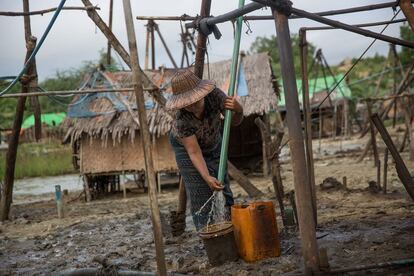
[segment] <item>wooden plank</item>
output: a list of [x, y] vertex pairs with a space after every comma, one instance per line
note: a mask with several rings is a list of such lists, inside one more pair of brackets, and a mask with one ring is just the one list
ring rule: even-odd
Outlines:
[[292, 49], [292, 45], [287, 16], [281, 12], [272, 9], [275, 22], [277, 37], [284, 90], [286, 102], [286, 109], [290, 111], [285, 115], [289, 133], [289, 142], [296, 199], [298, 215], [299, 229], [301, 240], [301, 248], [304, 260], [305, 274], [310, 275], [314, 272], [319, 271], [319, 259], [315, 227], [315, 220], [313, 212], [312, 193], [310, 186], [308, 184], [308, 175], [306, 165], [306, 158], [303, 140], [301, 118], [296, 81], [296, 76], [294, 68]]
[[145, 103], [142, 79], [143, 74], [139, 66], [138, 52], [134, 27], [130, 0], [123, 0], [124, 9], [130, 55], [130, 62], [133, 75], [135, 94], [139, 120], [140, 130], [142, 137], [142, 144], [144, 155], [146, 171], [146, 175], [148, 180], [148, 190], [152, 221], [156, 255], [157, 269], [158, 275], [167, 275], [165, 259], [164, 247], [160, 213], [158, 203], [156, 182], [153, 164], [152, 147], [145, 107], [144, 103]]

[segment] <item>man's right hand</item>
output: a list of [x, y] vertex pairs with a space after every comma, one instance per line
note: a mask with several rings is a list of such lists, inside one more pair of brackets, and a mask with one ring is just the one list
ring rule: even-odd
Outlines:
[[207, 183], [212, 190], [218, 190], [216, 191], [222, 190], [224, 189], [223, 185], [221, 185], [219, 181], [214, 177], [210, 176], [208, 176], [206, 180]]

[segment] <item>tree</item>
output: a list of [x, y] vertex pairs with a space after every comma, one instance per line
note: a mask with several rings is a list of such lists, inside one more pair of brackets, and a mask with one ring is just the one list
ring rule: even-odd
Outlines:
[[[407, 64], [411, 63], [414, 59], [414, 50], [406, 47], [402, 47], [402, 49], [400, 53], [400, 59], [403, 64]], [[403, 24], [400, 28], [400, 37], [405, 40], [412, 41], [414, 41], [414, 33], [411, 29], [408, 24]]]
[[[273, 35], [269, 37], [257, 37], [250, 47], [250, 51], [254, 53], [259, 53], [268, 52], [272, 60], [272, 67], [276, 76], [281, 76], [281, 71], [279, 57], [278, 45], [278, 41], [276, 36]], [[299, 48], [300, 42], [298, 34], [292, 34], [291, 37], [294, 62], [295, 67], [295, 71], [298, 77], [301, 75], [300, 62], [300, 46]], [[308, 42], [308, 64], [310, 65], [315, 54], [316, 47], [312, 43]]]

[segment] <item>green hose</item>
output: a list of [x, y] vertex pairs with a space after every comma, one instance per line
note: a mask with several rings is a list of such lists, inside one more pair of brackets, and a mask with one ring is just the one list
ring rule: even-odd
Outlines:
[[[222, 141], [220, 158], [218, 176], [219, 183], [223, 183], [227, 166], [228, 148], [232, 115], [232, 111], [226, 109], [225, 114], [224, 127]], [[233, 96], [234, 94], [235, 87], [237, 75], [237, 68], [239, 56], [240, 41], [241, 37], [242, 24], [243, 20], [242, 17], [238, 17], [236, 21], [236, 27], [234, 45], [233, 51], [231, 68], [230, 75], [230, 84], [228, 90], [228, 96]], [[239, 0], [239, 8], [243, 8], [245, 0]]]

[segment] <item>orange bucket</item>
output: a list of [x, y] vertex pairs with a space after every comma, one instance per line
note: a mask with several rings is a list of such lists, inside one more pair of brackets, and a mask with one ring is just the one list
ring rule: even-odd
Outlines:
[[281, 255], [280, 246], [280, 242], [276, 220], [276, 216], [272, 202], [253, 202], [255, 203], [240, 205], [233, 205], [231, 215], [235, 238], [240, 257], [247, 262], [253, 262], [264, 259], [273, 257], [277, 257]]

